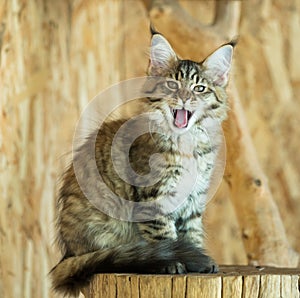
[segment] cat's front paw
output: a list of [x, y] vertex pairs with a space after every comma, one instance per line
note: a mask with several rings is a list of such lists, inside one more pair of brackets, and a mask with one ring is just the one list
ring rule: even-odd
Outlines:
[[174, 265], [173, 265], [166, 267], [166, 273], [173, 274], [183, 274], [187, 273], [187, 272], [186, 268], [184, 264], [178, 262]]
[[211, 274], [218, 273], [219, 269], [217, 264], [213, 261], [212, 263], [202, 268], [201, 266], [200, 269], [202, 271], [197, 271], [201, 273], [206, 273]]
[[211, 274], [216, 273], [219, 271], [218, 265], [215, 262], [211, 257], [204, 255], [202, 255], [200, 259], [196, 262], [194, 262], [186, 263], [185, 265], [187, 272], [194, 272]]
[[187, 273], [187, 270], [184, 264], [179, 262], [178, 262], [175, 264], [169, 265], [160, 269], [160, 270], [155, 273], [162, 274], [183, 274]]

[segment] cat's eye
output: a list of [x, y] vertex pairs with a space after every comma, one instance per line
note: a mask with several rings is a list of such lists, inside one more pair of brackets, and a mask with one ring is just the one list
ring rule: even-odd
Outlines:
[[193, 85], [192, 88], [193, 91], [198, 93], [202, 93], [206, 91], [207, 87], [204, 85], [198, 84], [200, 85]]
[[166, 80], [166, 85], [169, 89], [174, 90], [180, 89], [179, 88], [179, 83], [174, 80]]

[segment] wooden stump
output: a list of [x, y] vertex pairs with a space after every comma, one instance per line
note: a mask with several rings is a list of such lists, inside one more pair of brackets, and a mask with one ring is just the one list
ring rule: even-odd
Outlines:
[[300, 269], [264, 267], [236, 266], [221, 266], [219, 274], [209, 275], [199, 274], [177, 275], [145, 275], [123, 274], [99, 274], [94, 277], [89, 287], [83, 290], [83, 293], [86, 298], [177, 298], [280, 298], [300, 298], [299, 285]]

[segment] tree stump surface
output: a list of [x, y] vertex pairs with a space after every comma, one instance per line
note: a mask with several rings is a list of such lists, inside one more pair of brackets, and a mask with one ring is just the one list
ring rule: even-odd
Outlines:
[[300, 276], [300, 268], [287, 268], [239, 266], [220, 266], [219, 274], [198, 274], [176, 275], [146, 275], [124, 274], [100, 274], [95, 276], [88, 287], [82, 291], [86, 298], [181, 298], [300, 298], [299, 286]]

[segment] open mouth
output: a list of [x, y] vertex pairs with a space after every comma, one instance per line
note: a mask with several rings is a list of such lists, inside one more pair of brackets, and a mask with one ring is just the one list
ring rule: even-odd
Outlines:
[[192, 115], [192, 112], [188, 111], [184, 109], [171, 109], [172, 114], [174, 118], [174, 125], [179, 128], [183, 128], [187, 127], [190, 119]]

